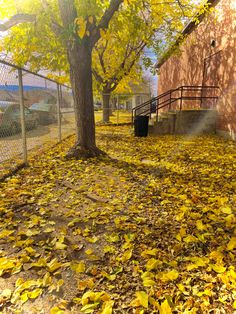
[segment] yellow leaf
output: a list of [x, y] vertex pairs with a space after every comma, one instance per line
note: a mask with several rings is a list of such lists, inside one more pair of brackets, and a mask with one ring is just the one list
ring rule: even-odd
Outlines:
[[224, 256], [220, 251], [212, 251], [209, 256], [211, 256], [209, 257], [219, 263], [223, 260]]
[[184, 238], [184, 242], [189, 243], [197, 242], [198, 241], [196, 237], [192, 235], [189, 235]]
[[87, 288], [92, 289], [94, 286], [95, 285], [93, 280], [91, 277], [90, 279], [82, 281], [79, 281], [78, 284], [78, 289], [81, 290], [85, 290]]
[[110, 234], [112, 235], [107, 235], [106, 238], [108, 242], [113, 242], [113, 243], [121, 241], [120, 240], [119, 235], [115, 233]]
[[96, 243], [97, 242], [99, 238], [95, 236], [93, 237], [86, 237], [86, 240], [91, 243]]
[[136, 297], [140, 304], [141, 305], [146, 308], [148, 308], [148, 294], [147, 296], [146, 292], [142, 291], [137, 291], [136, 293]]
[[50, 285], [52, 281], [52, 277], [51, 279], [50, 273], [47, 272], [44, 276], [43, 279], [42, 283], [44, 288], [45, 287], [46, 287]]
[[236, 309], [236, 299], [233, 304], [233, 309]]
[[40, 281], [38, 280], [28, 280], [26, 281], [19, 286], [18, 289], [24, 290], [25, 289], [30, 289], [34, 287], [38, 287], [40, 285]]
[[94, 252], [93, 251], [92, 249], [88, 249], [84, 252], [88, 255], [90, 255]]
[[68, 247], [67, 246], [67, 245], [58, 241], [57, 241], [55, 245], [55, 249], [58, 250], [63, 250]]
[[61, 279], [57, 281], [56, 288], [57, 293], [59, 291], [61, 286], [64, 284], [64, 280], [62, 279]]
[[181, 237], [183, 238], [186, 234], [186, 229], [182, 227], [180, 228], [180, 232], [179, 232]]
[[129, 260], [132, 256], [132, 250], [129, 250], [125, 251], [123, 255], [121, 260], [123, 261], [121, 262], [125, 262]]
[[112, 310], [114, 303], [114, 301], [110, 300], [105, 302], [104, 302], [103, 306], [103, 310], [102, 310], [101, 314], [112, 314]]
[[116, 278], [116, 274], [111, 274], [111, 275], [107, 273], [104, 271], [102, 271], [101, 274], [103, 276], [109, 280], [114, 281]]
[[62, 265], [62, 264], [58, 262], [56, 258], [52, 260], [48, 263], [47, 262], [47, 267], [49, 272], [53, 272], [59, 269]]
[[222, 273], [226, 271], [226, 267], [223, 267], [225, 266], [215, 264], [215, 265], [212, 264], [210, 265], [214, 271], [218, 273]]
[[182, 241], [182, 237], [181, 237], [180, 233], [178, 233], [175, 238], [179, 241], [181, 242]]
[[21, 294], [20, 298], [23, 304], [24, 303], [28, 300], [28, 292], [27, 291], [25, 292], [22, 294]]
[[40, 294], [41, 296], [42, 290], [43, 289], [37, 288], [36, 289], [30, 292], [28, 292], [28, 297], [32, 299], [34, 299], [38, 297]]
[[82, 261], [78, 263], [74, 262], [71, 262], [71, 266], [70, 264], [71, 269], [75, 271], [77, 273], [81, 273], [85, 272], [85, 263]]
[[93, 302], [95, 303], [100, 301], [103, 295], [107, 295], [104, 291], [100, 292], [98, 292], [88, 291], [84, 293], [81, 299], [81, 303], [83, 306], [89, 303], [89, 302]]
[[141, 254], [142, 257], [145, 257], [149, 255], [154, 256], [156, 256], [158, 250], [155, 248], [154, 249], [146, 250], [144, 250]]
[[161, 278], [161, 280], [166, 282], [169, 281], [173, 281], [177, 279], [179, 275], [178, 271], [176, 270], [171, 270], [171, 271], [164, 273], [162, 273]]
[[16, 287], [18, 287], [25, 282], [24, 281], [22, 278], [18, 278], [15, 284]]
[[27, 232], [25, 234], [29, 237], [39, 234], [39, 231], [37, 230], [27, 230]]
[[64, 314], [65, 312], [59, 308], [57, 307], [53, 307], [52, 309], [51, 307], [50, 314]]
[[150, 286], [154, 286], [156, 282], [152, 279], [147, 277], [143, 279], [143, 285], [146, 287]]
[[84, 305], [81, 309], [81, 312], [85, 312], [86, 314], [89, 313], [93, 313], [96, 308], [99, 304], [98, 302], [96, 303], [88, 304]]
[[36, 252], [32, 247], [27, 247], [26, 246], [25, 251], [28, 251], [26, 252], [32, 256], [34, 256]]
[[12, 234], [13, 232], [14, 234], [14, 230], [5, 230], [7, 229], [3, 230], [0, 232], [0, 239], [5, 238]]
[[201, 220], [197, 220], [196, 222], [196, 226], [199, 231], [202, 231], [206, 228], [203, 224]]
[[31, 266], [34, 267], [45, 267], [47, 264], [46, 260], [43, 258], [41, 258], [37, 261], [39, 262], [32, 263]]
[[105, 254], [106, 253], [114, 253], [115, 251], [115, 247], [113, 246], [105, 246], [103, 250]]
[[213, 293], [212, 292], [210, 289], [205, 289], [204, 291], [200, 292], [197, 293], [197, 296], [202, 297], [204, 295], [208, 296], [212, 296]]
[[227, 250], [233, 250], [236, 246], [236, 237], [232, 237], [227, 245]]
[[172, 314], [172, 311], [170, 306], [169, 305], [168, 301], [166, 299], [163, 303], [162, 301], [162, 305], [161, 303], [159, 314]]
[[222, 207], [221, 208], [222, 213], [230, 215], [228, 214], [232, 214], [232, 211], [230, 207], [226, 206]]
[[146, 266], [147, 271], [151, 271], [151, 270], [155, 269], [162, 264], [162, 262], [153, 258], [152, 258], [148, 260]]
[[189, 264], [186, 266], [188, 271], [193, 270], [191, 269], [195, 269], [199, 267], [203, 267], [207, 264], [209, 263], [209, 259], [204, 257], [200, 258], [201, 257], [195, 257], [191, 258], [191, 261], [195, 262], [191, 264]]

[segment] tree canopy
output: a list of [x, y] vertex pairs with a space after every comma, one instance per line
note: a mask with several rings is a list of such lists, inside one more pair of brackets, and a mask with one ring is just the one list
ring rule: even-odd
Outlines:
[[159, 0], [113, 0], [109, 1], [93, 0], [76, 1], [72, 0], [37, 0], [33, 1], [25, 0], [18, 2], [11, 0], [1, 0], [1, 19], [9, 17], [9, 19], [0, 25], [0, 31], [9, 30], [1, 45], [1, 49], [9, 51], [14, 61], [20, 65], [29, 64], [32, 70], [37, 71], [41, 69], [47, 69], [60, 72], [68, 75], [73, 91], [77, 130], [77, 141], [76, 146], [83, 150], [96, 151], [93, 109], [92, 78], [92, 53], [99, 62], [94, 62], [93, 71], [97, 80], [101, 76], [100, 82], [103, 88], [112, 91], [125, 75], [129, 74], [133, 66], [137, 64], [145, 46], [154, 47], [158, 54], [161, 47], [182, 30], [185, 22], [194, 16], [198, 6], [194, 0], [173, 0], [166, 2]]

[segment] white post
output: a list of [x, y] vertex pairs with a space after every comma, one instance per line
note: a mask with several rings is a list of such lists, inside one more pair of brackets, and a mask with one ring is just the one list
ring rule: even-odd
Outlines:
[[58, 140], [60, 143], [62, 138], [61, 129], [61, 117], [60, 102], [61, 104], [60, 97], [61, 95], [60, 90], [60, 86], [57, 82], [57, 116], [58, 132]]
[[25, 119], [24, 100], [23, 86], [22, 73], [22, 69], [18, 69], [18, 73], [19, 89], [20, 110], [21, 128], [22, 140], [23, 158], [24, 164], [28, 165], [27, 164], [27, 147], [26, 130]]
[[117, 126], [119, 123], [119, 95], [117, 95]]

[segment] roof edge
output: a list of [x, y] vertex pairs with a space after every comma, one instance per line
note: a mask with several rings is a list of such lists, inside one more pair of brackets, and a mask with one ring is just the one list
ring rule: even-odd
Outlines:
[[[154, 68], [158, 69], [159, 68], [167, 61], [172, 54], [172, 49], [177, 47], [181, 44], [182, 40], [182, 36], [187, 36], [193, 32], [198, 26], [202, 21], [206, 15], [207, 11], [205, 11], [205, 12], [199, 15], [197, 15], [199, 21], [200, 22], [196, 24], [196, 22], [192, 20], [193, 21], [190, 21], [184, 29], [181, 34], [181, 37], [177, 38], [177, 39], [170, 47], [166, 52], [164, 56], [160, 58], [160, 59], [154, 66]], [[205, 5], [208, 5], [208, 8], [211, 8], [216, 6], [220, 1], [221, 0], [208, 0]]]

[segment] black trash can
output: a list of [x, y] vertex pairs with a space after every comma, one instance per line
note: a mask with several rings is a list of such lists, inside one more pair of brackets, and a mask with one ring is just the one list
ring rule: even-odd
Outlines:
[[140, 137], [146, 137], [148, 134], [148, 128], [149, 116], [136, 116], [134, 120], [134, 130], [135, 136]]

